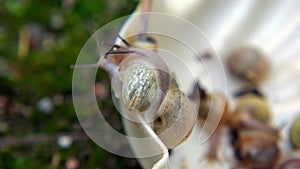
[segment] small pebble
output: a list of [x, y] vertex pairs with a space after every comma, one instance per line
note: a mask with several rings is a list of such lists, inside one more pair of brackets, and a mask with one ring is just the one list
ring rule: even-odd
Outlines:
[[56, 30], [60, 30], [64, 27], [65, 23], [65, 19], [62, 14], [58, 13], [55, 13], [51, 15], [50, 22], [51, 27]]
[[208, 59], [206, 60], [211, 59], [213, 58], [212, 52], [211, 54], [209, 51], [204, 51], [206, 52], [202, 52], [197, 55], [197, 59], [200, 61], [202, 61], [202, 59]]
[[34, 49], [39, 47], [41, 44], [43, 38], [43, 34], [45, 30], [44, 29], [42, 26], [36, 23], [31, 23], [27, 25], [26, 24], [25, 29], [29, 32], [30, 40], [30, 48]]
[[27, 105], [25, 105], [23, 106], [21, 111], [24, 117], [30, 117], [32, 115], [33, 111], [32, 112], [32, 107]]
[[48, 97], [45, 97], [41, 99], [37, 102], [36, 106], [37, 110], [38, 110], [46, 114], [50, 114], [53, 110], [54, 109], [54, 105], [52, 99]]
[[55, 44], [55, 36], [51, 33], [46, 33], [44, 36], [42, 43], [42, 45], [43, 49], [48, 50], [50, 50]]
[[18, 102], [14, 103], [11, 105], [10, 104], [8, 111], [10, 115], [15, 116], [19, 116], [22, 112], [23, 106], [25, 106], [21, 103]]
[[59, 94], [55, 94], [53, 98], [53, 101], [55, 105], [59, 106], [59, 105], [63, 104], [64, 100], [64, 99], [63, 95]]
[[62, 148], [67, 148], [71, 147], [71, 146], [73, 142], [73, 140], [71, 136], [67, 136], [66, 135], [58, 137], [57, 142], [58, 146]]
[[78, 159], [75, 157], [69, 157], [66, 162], [65, 165], [66, 169], [78, 169], [80, 164]]
[[76, 1], [77, 0], [63, 0], [63, 7], [67, 9], [73, 9], [74, 5], [75, 7]]

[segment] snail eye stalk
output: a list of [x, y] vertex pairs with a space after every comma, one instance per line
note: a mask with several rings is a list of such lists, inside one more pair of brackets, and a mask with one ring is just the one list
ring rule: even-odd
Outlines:
[[135, 51], [123, 50], [112, 50], [114, 51], [109, 51], [105, 54], [104, 58], [105, 57], [106, 60], [108, 56], [108, 55], [117, 54], [122, 54], [135, 53]]
[[127, 48], [131, 47], [131, 44], [119, 35], [116, 36], [121, 39], [124, 44], [125, 44]]

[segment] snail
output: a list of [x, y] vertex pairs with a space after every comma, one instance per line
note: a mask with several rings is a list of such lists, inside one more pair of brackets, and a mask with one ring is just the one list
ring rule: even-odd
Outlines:
[[246, 166], [255, 169], [267, 169], [271, 167], [278, 157], [279, 152], [276, 141], [278, 139], [271, 134], [260, 131], [243, 131], [245, 132], [240, 132], [238, 138], [234, 144], [234, 146], [236, 150], [236, 154], [241, 163]]
[[277, 162], [273, 168], [274, 169], [296, 169], [300, 168], [300, 151], [298, 150], [290, 152], [288, 154], [284, 156]]
[[[226, 119], [229, 112], [229, 103], [228, 98], [220, 93], [214, 92], [210, 93], [206, 93], [199, 99], [201, 99], [199, 108], [199, 112], [198, 112], [200, 120], [202, 123], [207, 122], [207, 120], [211, 121], [217, 116], [221, 116], [220, 123], [219, 121], [217, 129], [218, 128], [226, 122]], [[210, 116], [208, 115], [211, 114]]]
[[[107, 71], [111, 79], [111, 85], [114, 93], [114, 97], [118, 98], [120, 104], [124, 107], [126, 113], [135, 121], [139, 123], [148, 123], [164, 144], [169, 148], [173, 148], [185, 140], [191, 132], [196, 120], [196, 113], [194, 113], [193, 106], [187, 96], [181, 91], [174, 78], [170, 74], [167, 66], [162, 58], [155, 52], [149, 49], [143, 48], [147, 42], [139, 42], [133, 44], [142, 44], [142, 47], [134, 47], [127, 41], [119, 36], [119, 37], [126, 46], [114, 45], [111, 50], [107, 52], [104, 58], [100, 63], [100, 67]], [[155, 42], [150, 38], [144, 38], [149, 41], [151, 47]]]
[[268, 70], [269, 64], [264, 54], [260, 51], [252, 47], [244, 47], [232, 52], [228, 57], [226, 60], [227, 66], [230, 72], [237, 77], [251, 82], [256, 83], [260, 82], [266, 75]]
[[267, 123], [270, 121], [271, 111], [268, 102], [262, 97], [255, 94], [249, 93], [248, 94], [238, 97], [237, 105], [235, 111], [235, 112], [239, 113], [238, 112], [246, 111], [252, 114], [254, 118], [262, 122], [263, 123]]
[[234, 146], [236, 156], [241, 163], [241, 164], [254, 169], [265, 169], [270, 168], [277, 159], [279, 155], [279, 149], [277, 143], [279, 136], [278, 131], [272, 127], [257, 120], [252, 117], [250, 113], [246, 112], [241, 112], [232, 116], [230, 120], [230, 125], [233, 131], [233, 148]]
[[[256, 169], [268, 169], [272, 167], [278, 158], [280, 153], [278, 146], [278, 140], [280, 139], [278, 130], [274, 128], [268, 123], [270, 115], [270, 110], [262, 97], [251, 93], [246, 92], [241, 97], [240, 95], [238, 99], [236, 108], [234, 112], [230, 117], [228, 121], [230, 127], [232, 131], [232, 142], [235, 154], [241, 165], [251, 168]], [[269, 111], [265, 114], [263, 113]]]
[[291, 141], [295, 147], [296, 148], [298, 148], [299, 150], [300, 146], [300, 117], [299, 115], [293, 123], [290, 131], [290, 135]]
[[[220, 93], [212, 92], [214, 93], [208, 93], [203, 90], [202, 95], [200, 92], [200, 103], [198, 115], [199, 115], [200, 123], [204, 125], [205, 124], [207, 128], [205, 129], [210, 130], [214, 130], [213, 133], [209, 139], [209, 150], [207, 156], [208, 160], [212, 161], [216, 161], [218, 159], [217, 154], [221, 132], [222, 127], [225, 126], [229, 112], [229, 103], [228, 98], [223, 95]], [[220, 116], [220, 119], [216, 118]], [[216, 126], [217, 123], [217, 128]]]

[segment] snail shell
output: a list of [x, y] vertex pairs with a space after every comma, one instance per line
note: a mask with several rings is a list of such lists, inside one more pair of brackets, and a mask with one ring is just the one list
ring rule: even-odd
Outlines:
[[[114, 74], [112, 81], [112, 87], [116, 97], [120, 99], [122, 104], [124, 105], [127, 110], [127, 112], [133, 119], [137, 119], [135, 116], [137, 115], [142, 116], [148, 121], [157, 118], [159, 115], [157, 111], [159, 106], [162, 102], [168, 90], [169, 86], [169, 81], [170, 77], [167, 66], [164, 62], [156, 53], [149, 50], [131, 47], [125, 50], [133, 53], [126, 54], [124, 58], [118, 66], [118, 70]], [[117, 55], [111, 57], [118, 57]]]
[[155, 132], [166, 146], [169, 148], [173, 148], [185, 140], [190, 134], [195, 123], [196, 119], [196, 115], [193, 110], [193, 106], [189, 99], [183, 92], [179, 90], [178, 86], [171, 84], [167, 94], [158, 111], [162, 115], [154, 121], [154, 126], [153, 128]]
[[[219, 93], [206, 93], [204, 98], [201, 98], [200, 103], [199, 110], [198, 112], [200, 120], [204, 123], [205, 120], [208, 123], [215, 123], [211, 125], [214, 126], [217, 121], [216, 118], [218, 116], [222, 117], [220, 118], [220, 122], [218, 122], [218, 127], [222, 126], [226, 121], [229, 113], [229, 102], [227, 97]], [[208, 116], [210, 112], [210, 114], [212, 115]]]
[[276, 164], [273, 168], [274, 169], [296, 169], [300, 168], [300, 151], [298, 150], [299, 151], [294, 151], [289, 153], [281, 158]]
[[245, 130], [247, 131], [241, 131], [239, 134], [238, 139], [234, 142], [235, 152], [237, 156], [244, 165], [254, 169], [264, 169], [271, 168], [279, 156], [279, 151], [278, 147], [276, 143], [276, 137], [270, 133], [268, 133], [261, 131]]
[[237, 50], [232, 52], [227, 59], [227, 65], [228, 67], [230, 72], [237, 77], [252, 82], [256, 83], [260, 81], [264, 78], [267, 73], [269, 65], [269, 64], [263, 53], [255, 48], [245, 47], [246, 48], [241, 48]]
[[238, 113], [244, 111], [244, 112], [248, 112], [256, 119], [264, 123], [268, 123], [270, 120], [271, 112], [270, 107], [268, 103], [264, 98], [254, 94], [246, 94], [244, 95], [239, 97], [238, 99], [237, 106], [235, 112]]
[[294, 122], [291, 129], [290, 133], [290, 137], [292, 142], [295, 147], [299, 149], [300, 147], [300, 115]]

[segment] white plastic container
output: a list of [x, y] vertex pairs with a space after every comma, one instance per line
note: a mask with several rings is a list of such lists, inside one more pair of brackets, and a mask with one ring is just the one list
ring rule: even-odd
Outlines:
[[[183, 63], [189, 67], [193, 75], [209, 90], [219, 91], [231, 97], [234, 93], [240, 89], [242, 82], [236, 79], [229, 74], [226, 67], [222, 65], [226, 57], [232, 50], [245, 46], [254, 46], [264, 52], [269, 59], [271, 67], [268, 75], [261, 85], [262, 90], [272, 107], [273, 113], [272, 124], [282, 130], [282, 138], [280, 144], [282, 154], [288, 152], [290, 148], [288, 140], [288, 135], [289, 125], [295, 117], [300, 114], [300, 21], [300, 0], [294, 0], [279, 1], [269, 0], [260, 1], [256, 0], [243, 1], [229, 0], [222, 1], [218, 0], [153, 0], [152, 12], [159, 12], [150, 15], [149, 26], [150, 31], [166, 33], [170, 36], [174, 36], [179, 39], [186, 38], [184, 39], [193, 50], [200, 55], [208, 52], [212, 55], [211, 59], [205, 60], [201, 63], [195, 61], [195, 55], [189, 51], [182, 51], [181, 48], [159, 37], [157, 39], [158, 45], [182, 57]], [[138, 156], [144, 152], [155, 150], [163, 154], [147, 158], [140, 158], [139, 161], [145, 169], [153, 168], [190, 169], [207, 168], [230, 169], [236, 162], [232, 152], [232, 148], [229, 143], [229, 135], [226, 128], [222, 131], [221, 146], [218, 153], [220, 158], [217, 162], [211, 163], [204, 158], [207, 151], [207, 142], [201, 142], [201, 137], [206, 137], [201, 131], [201, 127], [197, 124], [194, 129], [191, 136], [187, 141], [175, 148], [169, 157], [165, 148], [159, 140], [153, 138], [153, 143], [148, 145], [142, 145], [135, 143], [131, 144], [133, 150]], [[147, 126], [137, 127], [129, 123], [125, 118], [123, 121], [127, 133], [141, 137], [154, 135]], [[120, 32], [121, 36], [126, 37], [136, 33], [138, 25], [137, 17], [132, 16], [126, 22]], [[186, 92], [190, 91], [191, 84], [183, 82], [181, 78], [183, 75], [175, 69], [174, 71], [183, 87]], [[187, 22], [194, 26], [202, 32], [201, 39], [197, 39], [198, 35], [193, 34], [194, 28], [184, 28]], [[182, 66], [177, 59], [161, 56], [171, 65]], [[171, 19], [178, 17], [179, 21], [175, 27], [173, 21], [167, 22], [163, 17], [167, 17], [169, 14]], [[156, 17], [161, 13], [162, 18]], [[138, 7], [135, 13], [140, 11]]]

